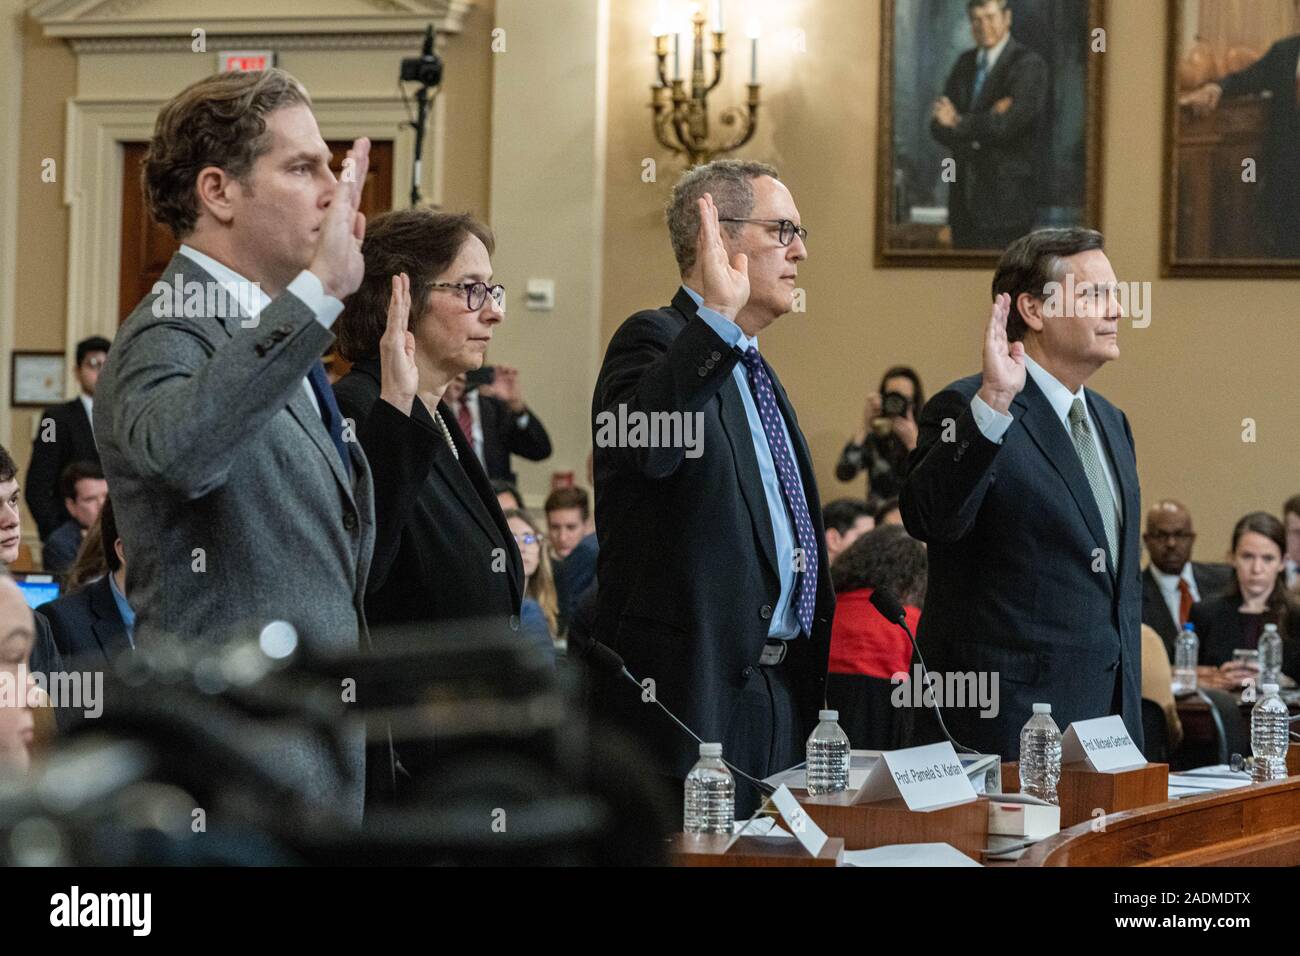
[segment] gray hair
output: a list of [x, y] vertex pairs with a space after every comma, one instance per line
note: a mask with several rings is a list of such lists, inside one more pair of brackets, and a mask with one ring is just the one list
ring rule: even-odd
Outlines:
[[992, 284], [993, 298], [1006, 292], [1012, 300], [1007, 323], [1008, 342], [1022, 341], [1029, 330], [1016, 302], [1021, 294], [1028, 294], [1038, 299], [1047, 299], [1048, 285], [1064, 278], [1064, 259], [1087, 251], [1104, 249], [1104, 236], [1096, 230], [1081, 228], [1052, 228], [1033, 231], [1012, 243], [1001, 257]]
[[[763, 176], [779, 179], [778, 172], [773, 166], [759, 162], [736, 160], [718, 160], [689, 170], [677, 181], [666, 210], [666, 219], [674, 254], [682, 275], [688, 273], [695, 265], [699, 226], [698, 200], [707, 193], [711, 194], [721, 218], [748, 218], [753, 211], [754, 201], [753, 180]], [[722, 227], [732, 236], [738, 234], [741, 223], [723, 223]]]

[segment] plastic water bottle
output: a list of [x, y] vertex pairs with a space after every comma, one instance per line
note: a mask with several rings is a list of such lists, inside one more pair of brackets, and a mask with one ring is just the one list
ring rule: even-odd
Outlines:
[[1051, 716], [1051, 705], [1046, 703], [1034, 703], [1033, 715], [1021, 732], [1019, 763], [1020, 787], [1022, 793], [1036, 797], [1054, 805], [1059, 805], [1057, 786], [1061, 770], [1061, 733]]
[[1199, 639], [1191, 622], [1187, 622], [1177, 637], [1175, 643], [1175, 655], [1173, 675], [1173, 693], [1178, 694], [1194, 692], [1198, 685], [1197, 668], [1199, 657]]
[[1255, 783], [1287, 778], [1286, 757], [1289, 745], [1289, 715], [1287, 707], [1280, 697], [1278, 684], [1270, 682], [1262, 685], [1263, 695], [1253, 708], [1251, 718], [1251, 742], [1254, 759], [1252, 763], [1252, 779]]
[[700, 758], [685, 780], [684, 832], [699, 834], [732, 834], [735, 817], [734, 804], [735, 785], [734, 778], [722, 760], [722, 745], [718, 743], [701, 743], [699, 748]]
[[1264, 631], [1258, 642], [1258, 650], [1260, 670], [1260, 684], [1280, 684], [1280, 678], [1283, 654], [1283, 646], [1282, 639], [1275, 624], [1264, 625]]
[[845, 791], [848, 787], [850, 760], [850, 740], [837, 722], [839, 713], [835, 710], [820, 710], [819, 723], [806, 742], [806, 765], [807, 793], [815, 795]]

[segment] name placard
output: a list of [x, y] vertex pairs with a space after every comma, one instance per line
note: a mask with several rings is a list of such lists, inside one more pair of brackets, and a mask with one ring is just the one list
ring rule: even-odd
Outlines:
[[1086, 761], [1091, 769], [1100, 772], [1115, 772], [1145, 766], [1148, 761], [1133, 742], [1120, 715], [1102, 717], [1071, 723], [1062, 738], [1062, 764]]
[[811, 856], [816, 857], [821, 851], [827, 839], [826, 835], [801, 806], [788, 787], [782, 784], [771, 797], [790, 831]]
[[902, 796], [910, 810], [925, 812], [965, 803], [976, 799], [977, 795], [951, 743], [945, 742], [893, 751], [883, 751], [855, 799], [854, 803], [868, 803]]

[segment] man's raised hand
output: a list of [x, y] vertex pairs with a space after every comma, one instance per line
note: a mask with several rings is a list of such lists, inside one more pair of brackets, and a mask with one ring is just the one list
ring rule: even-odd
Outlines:
[[1026, 370], [1024, 346], [1021, 342], [1008, 343], [1007, 324], [1012, 302], [1008, 293], [998, 294], [993, 306], [984, 339], [983, 354], [983, 377], [979, 395], [990, 407], [1004, 414], [1008, 412], [1011, 403], [1025, 386]]
[[722, 240], [717, 208], [711, 194], [706, 193], [699, 201], [700, 226], [697, 243], [697, 259], [701, 266], [703, 281], [703, 305], [733, 320], [748, 301], [750, 292], [747, 256], [740, 253], [730, 260]]
[[354, 141], [345, 159], [343, 172], [321, 225], [317, 246], [309, 269], [321, 282], [327, 294], [342, 300], [358, 288], [364, 275], [364, 261], [360, 250], [365, 230], [365, 216], [358, 209], [368, 170], [370, 146], [369, 138], [363, 137]]

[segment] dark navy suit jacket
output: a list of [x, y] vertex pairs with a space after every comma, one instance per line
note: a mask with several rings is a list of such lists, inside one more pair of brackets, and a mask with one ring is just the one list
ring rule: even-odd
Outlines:
[[126, 628], [111, 590], [109, 579], [107, 575], [78, 590], [41, 606], [40, 611], [49, 621], [55, 644], [64, 660], [101, 658], [105, 661], [130, 648]]

